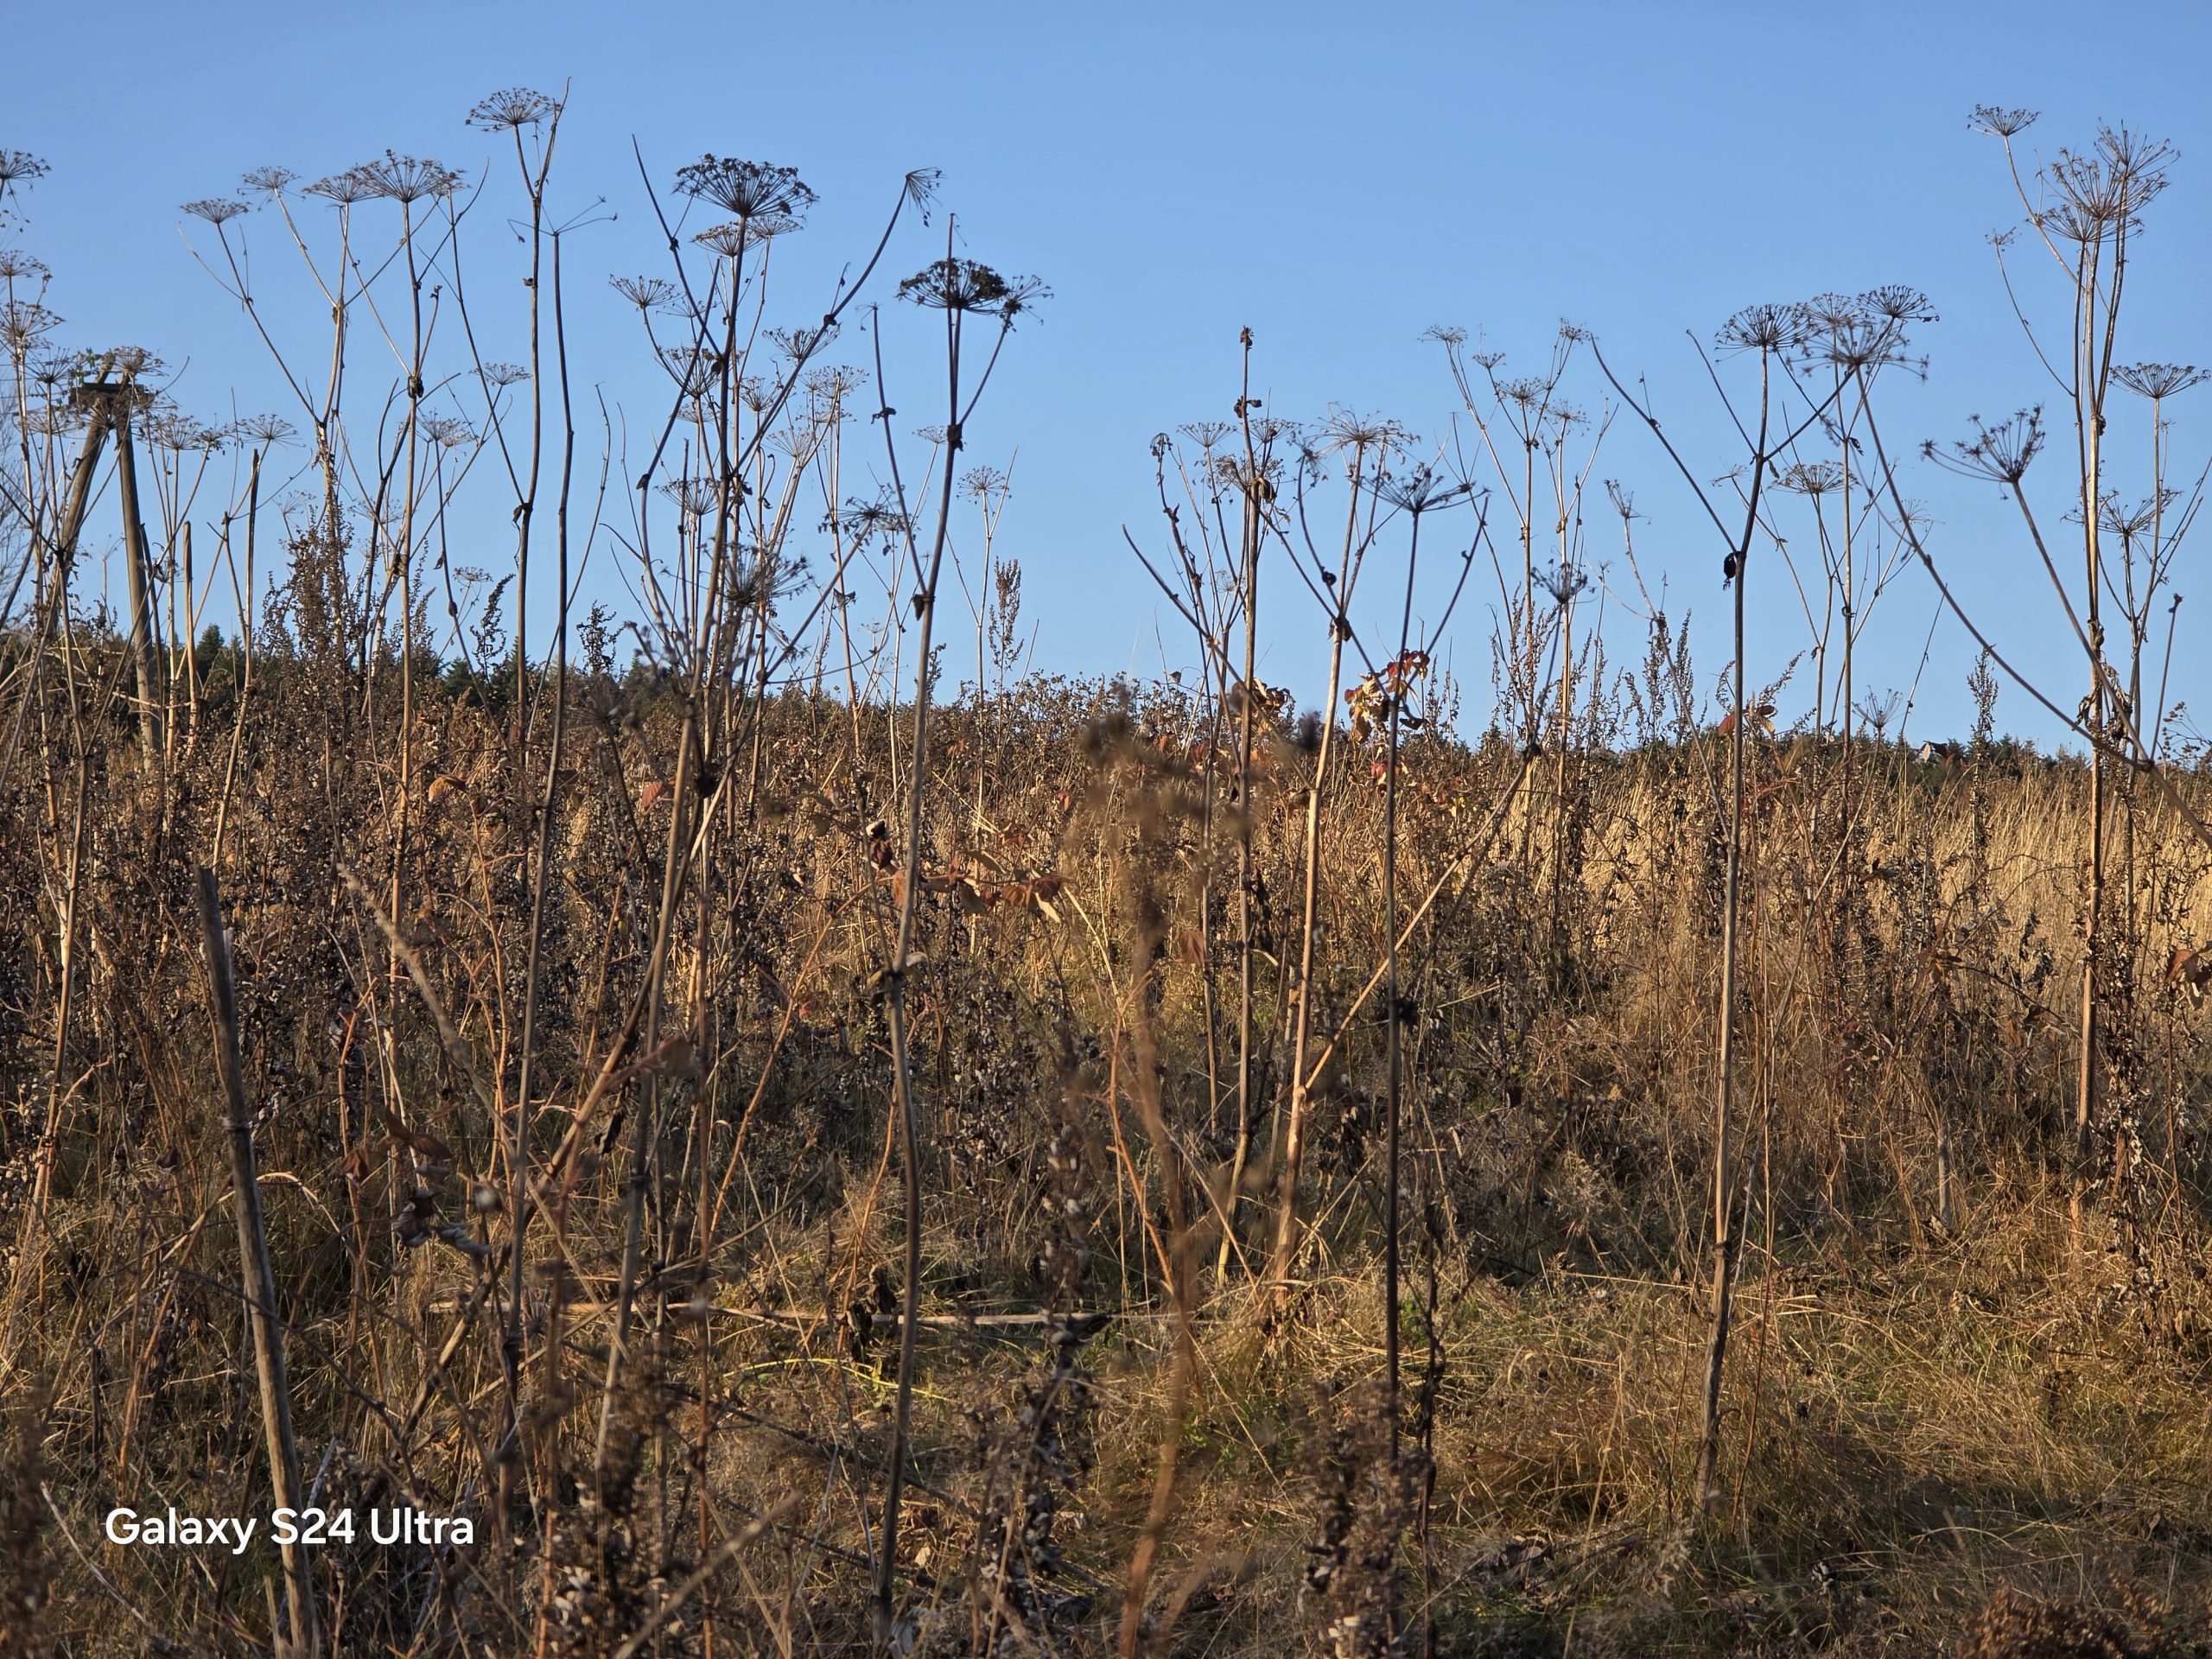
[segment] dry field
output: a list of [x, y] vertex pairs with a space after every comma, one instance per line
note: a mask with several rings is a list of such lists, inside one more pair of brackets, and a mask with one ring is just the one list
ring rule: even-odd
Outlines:
[[[1929, 308], [1902, 287], [1739, 311], [1710, 340], [1745, 454], [1705, 486], [1592, 334], [1567, 328], [1531, 377], [1440, 328], [1450, 445], [1338, 409], [1300, 426], [1259, 408], [1249, 333], [1231, 411], [1153, 445], [1160, 515], [1127, 538], [1195, 671], [1098, 683], [1037, 671], [1003, 474], [965, 460], [1042, 285], [957, 256], [917, 173], [826, 305], [770, 287], [766, 248], [798, 232], [815, 195], [791, 169], [715, 156], [646, 180], [671, 271], [587, 286], [639, 327], [667, 411], [596, 429], [567, 353], [582, 283], [550, 159], [560, 105], [519, 90], [484, 101], [522, 312], [494, 321], [460, 257], [473, 196], [439, 163], [397, 155], [308, 183], [277, 168], [185, 208], [197, 253], [297, 407], [210, 429], [181, 412], [148, 351], [64, 349], [43, 264], [4, 245], [0, 544], [0, 1656], [1326, 1656], [1959, 1653], [1974, 1659], [2205, 1654], [2212, 1518], [2205, 989], [2212, 980], [2212, 793], [2170, 687], [2176, 559], [2194, 513], [2161, 411], [2196, 372], [2112, 362], [2120, 257], [2172, 158], [2123, 129], [2019, 177], [2029, 226], [2075, 249], [2069, 398], [1925, 454], [1995, 488], [2004, 536], [2083, 648], [2026, 686], [1996, 641], [1956, 664], [1980, 718], [1956, 745], [1907, 745], [1853, 659], [1885, 590], [1944, 570], [1878, 417]], [[1697, 587], [1734, 611], [1719, 695], [1643, 582], [1633, 499], [1594, 469], [1612, 424], [1680, 491]], [[880, 340], [896, 328], [941, 355], [895, 427]], [[280, 339], [253, 271], [305, 289], [332, 334]], [[1300, 638], [1328, 664], [1295, 699], [1259, 678], [1263, 645]], [[1753, 637], [1745, 588], [1802, 596], [1805, 638]], [[1999, 701], [2066, 728], [2066, 759], [2003, 737]], [[12, 238], [41, 164], [2, 150], [0, 213]], [[1621, 536], [1607, 632], [1585, 512]], [[2121, 468], [2149, 469], [2148, 506], [2118, 506]], [[632, 609], [584, 603], [589, 559]], [[2025, 111], [1975, 114], [2010, 149]]]

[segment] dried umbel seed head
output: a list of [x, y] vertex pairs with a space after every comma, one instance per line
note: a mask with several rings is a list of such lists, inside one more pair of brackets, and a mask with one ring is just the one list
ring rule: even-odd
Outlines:
[[369, 194], [409, 205], [420, 200], [443, 197], [457, 192], [463, 181], [461, 174], [432, 159], [416, 157], [386, 150], [381, 158], [365, 163], [353, 171], [369, 183]]
[[296, 435], [295, 429], [289, 422], [276, 415], [258, 415], [243, 418], [235, 424], [234, 430], [238, 436], [255, 445], [265, 448], [289, 442]]
[[380, 194], [361, 169], [356, 168], [327, 176], [304, 187], [303, 194], [321, 198], [340, 207], [349, 207]]
[[525, 126], [537, 126], [559, 113], [563, 106], [560, 101], [529, 88], [508, 88], [496, 92], [474, 105], [466, 118], [466, 124], [486, 131], [512, 131]]
[[926, 308], [996, 316], [1010, 326], [1015, 316], [1051, 294], [1041, 280], [1029, 276], [1006, 277], [982, 263], [954, 256], [938, 259], [899, 283], [898, 297]]
[[1802, 304], [1763, 302], [1746, 307], [1728, 320], [1716, 334], [1716, 346], [1723, 351], [1772, 353], [1789, 352], [1808, 343], [1816, 327], [1807, 308]]
[[2114, 376], [2125, 387], [2150, 400], [2161, 400], [2195, 387], [2212, 377], [2212, 371], [2188, 365], [2147, 362], [2119, 366], [2113, 371]]
[[2032, 124], [2038, 118], [2038, 111], [2022, 108], [2007, 108], [1986, 105], [1975, 106], [1970, 116], [1969, 124], [1973, 130], [2008, 140]]
[[693, 236], [694, 243], [731, 260], [776, 237], [803, 229], [803, 220], [790, 213], [771, 213], [715, 226]]
[[1376, 477], [1373, 487], [1380, 499], [1416, 517], [1424, 512], [1442, 507], [1470, 494], [1472, 486], [1465, 481], [1447, 485], [1433, 467], [1423, 463], [1402, 474], [1383, 472]]
[[699, 162], [678, 169], [676, 187], [683, 194], [715, 203], [741, 220], [779, 214], [796, 219], [817, 201], [817, 194], [800, 179], [795, 168], [707, 154]]
[[609, 277], [610, 287], [642, 313], [667, 307], [678, 297], [679, 291], [675, 283], [664, 278], [645, 276]]
[[200, 219], [219, 228], [230, 220], [243, 215], [250, 210], [245, 203], [229, 198], [208, 198], [189, 201], [182, 205], [181, 211], [194, 217]]
[[434, 415], [424, 417], [419, 423], [421, 431], [429, 441], [446, 449], [457, 448], [474, 441], [476, 434], [467, 422], [456, 416]]
[[1843, 474], [1840, 466], [1835, 461], [1825, 461], [1796, 463], [1782, 470], [1775, 478], [1777, 487], [1815, 498], [1834, 493], [1843, 486]]
[[1941, 447], [1931, 440], [1922, 445], [1923, 457], [1962, 475], [1982, 478], [2009, 486], [2018, 483], [2044, 443], [2040, 405], [2017, 412], [2007, 420], [1993, 426], [1984, 423], [1979, 416], [1969, 416], [1976, 435]]

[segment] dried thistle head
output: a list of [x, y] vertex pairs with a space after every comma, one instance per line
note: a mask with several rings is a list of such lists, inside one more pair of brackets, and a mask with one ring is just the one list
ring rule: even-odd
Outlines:
[[514, 131], [524, 126], [537, 126], [560, 112], [562, 102], [534, 90], [518, 87], [501, 90], [477, 102], [466, 117], [466, 125], [488, 131]]
[[799, 178], [796, 168], [706, 154], [700, 161], [678, 169], [676, 188], [685, 195], [715, 203], [742, 221], [777, 214], [797, 219], [818, 200], [817, 194]]

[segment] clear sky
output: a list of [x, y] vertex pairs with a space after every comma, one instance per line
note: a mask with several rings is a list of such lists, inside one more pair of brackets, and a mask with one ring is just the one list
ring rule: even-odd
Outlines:
[[[1148, 441], [1179, 423], [1228, 416], [1243, 326], [1256, 336], [1255, 389], [1276, 414], [1317, 416], [1332, 402], [1392, 414], [1433, 442], [1457, 404], [1427, 327], [1459, 324], [1534, 370], [1563, 317], [1597, 331], [1614, 362], [1646, 376], [1692, 466], [1710, 478], [1735, 461], [1692, 346], [1744, 303], [1904, 281], [1929, 292], [1943, 321], [1920, 332], [1929, 379], [1890, 393], [1890, 433], [1908, 443], [2055, 396], [2008, 311], [1986, 233], [2018, 217], [1997, 144], [1967, 126], [1977, 102], [2040, 108], [2032, 149], [2089, 142], [2100, 117], [2174, 140], [2183, 156], [2133, 268], [2121, 357], [2212, 362], [2203, 276], [2212, 262], [2212, 104], [2202, 82], [2212, 16], [2202, 4], [1270, 4], [946, 6], [610, 3], [147, 4], [10, 6], [10, 81], [0, 140], [51, 162], [10, 238], [47, 260], [71, 341], [136, 340], [185, 369], [176, 396], [194, 413], [281, 407], [265, 353], [180, 238], [180, 202], [232, 190], [245, 168], [280, 162], [312, 178], [391, 149], [435, 156], [470, 175], [512, 166], [461, 119], [476, 99], [512, 84], [569, 93], [553, 200], [571, 212], [603, 195], [613, 219], [571, 239], [575, 373], [644, 422], [634, 316], [602, 283], [606, 274], [654, 269], [658, 250], [630, 151], [634, 138], [658, 182], [705, 150], [795, 165], [823, 196], [781, 289], [785, 320], [805, 320], [823, 273], [867, 247], [908, 168], [937, 166], [969, 254], [1048, 281], [1055, 297], [1015, 340], [969, 435], [969, 461], [1014, 467], [1002, 546], [1022, 560], [1040, 664], [1093, 672], [1188, 660], [1120, 533], [1156, 537]], [[2064, 633], [2050, 593], [1996, 493], [1918, 469], [1910, 483], [1963, 598], [2029, 664], [2057, 663]], [[1635, 488], [1640, 546], [1696, 620], [1705, 683], [1722, 668], [1725, 597], [1710, 526], [1647, 433], [1619, 424], [1597, 470]], [[1934, 589], [1916, 571], [1901, 578], [1872, 623], [1865, 678], [1910, 685], [1936, 618]], [[1916, 735], [1956, 734], [1968, 722], [1964, 636], [1942, 622], [1914, 720]], [[1805, 638], [1796, 601], [1777, 576], [1754, 587], [1754, 677], [1778, 673]], [[265, 216], [247, 221], [268, 305], [302, 329], [315, 321]], [[2196, 644], [2212, 595], [2185, 553], [2177, 676], [2185, 692], [2212, 696]], [[1321, 629], [1298, 613], [1262, 673], [1313, 699]], [[2188, 472], [2212, 437], [2212, 387], [2176, 407], [2175, 454]], [[1478, 703], [1490, 621], [1477, 600], [1454, 645]], [[499, 169], [477, 241], [491, 263], [518, 195]], [[2020, 257], [2032, 304], [2060, 331], [2048, 265]], [[931, 257], [942, 219], [887, 261], [892, 280]], [[2007, 691], [2000, 721], [2048, 737], [2023, 697]], [[1568, 391], [1597, 409], [1605, 388], [1584, 377]], [[505, 553], [496, 512], [479, 564]]]

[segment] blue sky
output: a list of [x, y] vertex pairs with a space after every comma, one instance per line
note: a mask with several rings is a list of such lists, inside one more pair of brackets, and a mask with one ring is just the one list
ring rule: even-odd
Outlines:
[[[51, 162], [11, 239], [47, 260], [72, 341], [137, 340], [185, 370], [176, 395], [195, 414], [281, 406], [265, 353], [180, 239], [178, 203], [232, 188], [245, 168], [280, 162], [312, 178], [391, 149], [434, 156], [476, 176], [498, 152], [461, 120], [474, 99], [511, 84], [569, 92], [553, 200], [574, 211], [603, 196], [611, 218], [570, 239], [574, 373], [641, 423], [655, 416], [630, 315], [602, 278], [653, 267], [658, 248], [629, 152], [633, 137], [658, 182], [705, 150], [795, 165], [823, 196], [770, 308], [804, 321], [827, 273], [871, 242], [906, 168], [937, 166], [968, 253], [1050, 282], [1052, 302], [1017, 336], [969, 434], [969, 461], [1014, 467], [1001, 547], [1021, 559], [1040, 665], [1100, 672], [1190, 658], [1120, 537], [1156, 526], [1148, 440], [1182, 422], [1224, 417], [1236, 392], [1239, 328], [1255, 332], [1255, 390], [1277, 414], [1318, 416], [1332, 402], [1389, 413], [1433, 442], [1457, 404], [1427, 327], [1459, 324], [1534, 370], [1563, 317], [1597, 331], [1614, 363], [1646, 377], [1692, 467], [1709, 478], [1734, 461], [1691, 344], [1745, 302], [1905, 281], [1930, 294], [1943, 320], [1920, 333], [1929, 379], [1889, 393], [1888, 436], [1907, 445], [2053, 396], [2009, 312], [1985, 233], [2018, 218], [1998, 146], [1966, 124], [1980, 101], [2042, 109], [2031, 148], [2087, 143], [2102, 117], [2173, 140], [2183, 157], [2133, 266], [2120, 357], [2212, 362], [2201, 295], [2212, 248], [2212, 104], [2196, 80], [2212, 34], [2202, 5], [1445, 5], [1034, 6], [995, 11], [902, 5], [387, 3], [369, 7], [234, 4], [14, 8], [7, 32], [18, 63], [0, 137]], [[2060, 663], [2064, 625], [1994, 492], [1919, 471], [1907, 486], [1934, 518], [1934, 545], [1977, 617], [2028, 665]], [[1617, 424], [1597, 471], [1636, 490], [1639, 548], [1695, 622], [1705, 683], [1722, 668], [1724, 596], [1710, 526], [1647, 433]], [[1913, 728], [1932, 736], [1966, 726], [1967, 648], [1916, 571], [1899, 579], [1871, 626], [1861, 679], [1905, 688], [1936, 625]], [[1777, 674], [1804, 639], [1796, 603], [1770, 566], [1753, 588], [1755, 679]], [[1262, 677], [1316, 695], [1322, 632], [1310, 607], [1286, 613]], [[311, 331], [316, 320], [264, 215], [247, 222], [272, 320]], [[1461, 613], [1452, 648], [1478, 714], [1490, 623], [1479, 594]], [[499, 170], [474, 245], [493, 290], [512, 245], [496, 224], [519, 200]], [[2190, 472], [2212, 434], [2212, 387], [2176, 408], [2174, 454]], [[2207, 696], [2189, 618], [2212, 601], [2183, 555], [2182, 690]], [[893, 279], [941, 251], [942, 222], [906, 236], [882, 275]], [[920, 357], [894, 356], [893, 402], [921, 409]], [[2048, 737], [2023, 696], [2007, 690], [2001, 722]], [[504, 555], [503, 511], [486, 510], [484, 565]], [[2047, 267], [2021, 258], [2034, 302], [2054, 300]], [[1595, 409], [1604, 387], [1585, 376], [1568, 391]], [[1592, 515], [1599, 553], [1618, 538]]]

